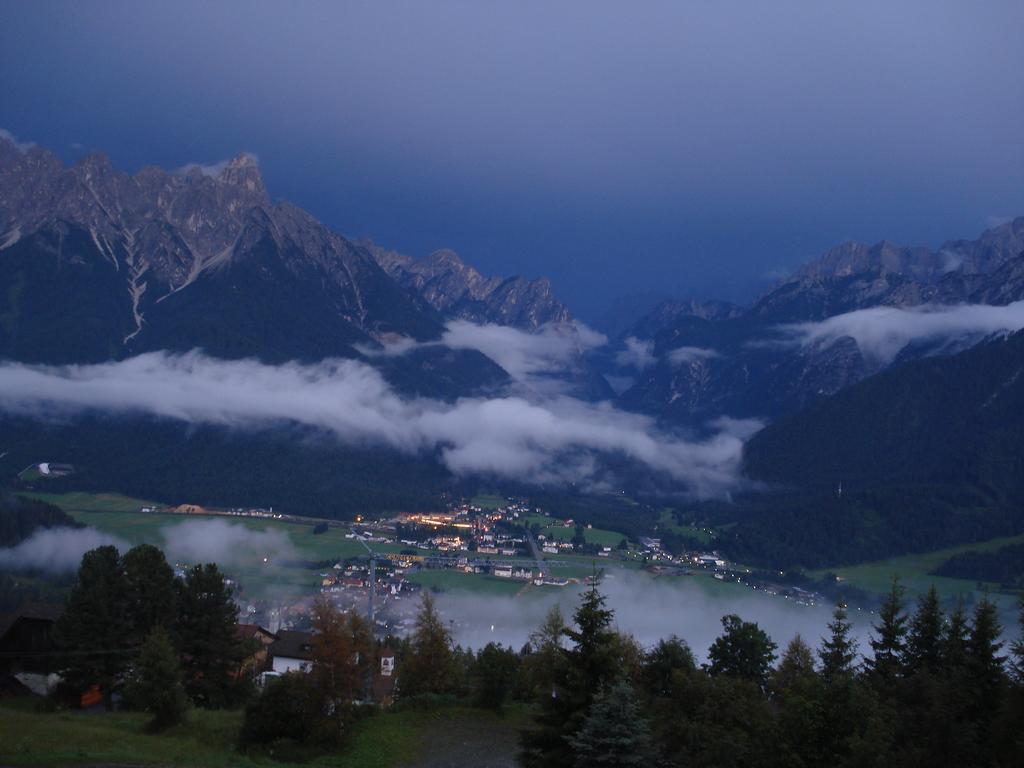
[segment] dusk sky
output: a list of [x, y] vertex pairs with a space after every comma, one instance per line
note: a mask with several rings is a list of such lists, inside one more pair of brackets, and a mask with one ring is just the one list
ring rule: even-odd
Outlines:
[[0, 8], [0, 127], [73, 161], [90, 151], [105, 151], [120, 168], [213, 163], [244, 150], [258, 155], [271, 196], [290, 199], [347, 236], [364, 236], [417, 257], [448, 246], [486, 274], [550, 275], [557, 294], [585, 319], [594, 319], [617, 295], [655, 290], [682, 296], [744, 298], [778, 274], [846, 239], [937, 245], [949, 237], [969, 237], [1024, 210], [1024, 44], [1024, 2], [855, 2], [492, 3], [476, 2], [297, 3], [290, 10], [259, 3], [4, 3]]

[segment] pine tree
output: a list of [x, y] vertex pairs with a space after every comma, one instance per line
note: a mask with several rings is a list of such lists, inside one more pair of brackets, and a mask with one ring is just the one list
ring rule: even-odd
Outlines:
[[900, 676], [904, 667], [906, 652], [907, 619], [903, 611], [903, 598], [904, 590], [899, 584], [898, 577], [894, 576], [890, 591], [880, 610], [880, 621], [874, 628], [876, 636], [869, 641], [873, 652], [873, 658], [865, 663], [867, 669], [881, 684], [890, 684]]
[[626, 682], [618, 682], [610, 688], [599, 692], [594, 698], [591, 706], [578, 731], [568, 739], [574, 758], [573, 764], [579, 768], [589, 768], [593, 766], [645, 766], [651, 764], [654, 753], [649, 727], [646, 721], [640, 714], [633, 691]]
[[179, 586], [177, 635], [178, 645], [185, 663], [185, 682], [186, 690], [194, 703], [204, 707], [223, 707], [235, 703], [237, 687], [232, 674], [239, 664], [243, 649], [237, 630], [237, 611], [231, 592], [216, 564], [192, 566]]
[[66, 607], [55, 627], [55, 639], [59, 647], [67, 653], [63, 671], [65, 681], [81, 692], [92, 685], [100, 685], [106, 707], [111, 708], [113, 690], [118, 686], [129, 657], [129, 621], [126, 609], [126, 585], [120, 558], [114, 546], [103, 546], [85, 553]]
[[590, 589], [583, 594], [574, 615], [574, 627], [565, 629], [565, 635], [574, 645], [564, 653], [565, 661], [564, 672], [549, 694], [541, 692], [541, 710], [536, 719], [536, 727], [523, 733], [521, 759], [525, 766], [564, 766], [572, 763], [573, 757], [569, 739], [578, 732], [594, 697], [604, 686], [613, 684], [621, 670], [620, 652], [623, 645], [611, 627], [614, 613], [606, 607], [606, 598], [600, 593], [596, 578]]
[[1018, 629], [1018, 636], [1012, 643], [1010, 648], [1011, 654], [1010, 669], [1014, 678], [1019, 685], [1024, 685], [1024, 593], [1019, 598]]
[[827, 686], [852, 679], [855, 670], [854, 663], [857, 654], [855, 641], [850, 637], [852, 624], [848, 619], [845, 606], [841, 604], [834, 609], [833, 619], [827, 626], [831, 633], [829, 637], [822, 640], [823, 644], [819, 652], [821, 664], [821, 677]]
[[998, 654], [1004, 644], [999, 640], [1002, 630], [998, 617], [997, 606], [985, 596], [976, 606], [967, 643], [967, 660], [971, 675], [975, 700], [979, 706], [987, 710], [997, 706], [999, 693], [1004, 681], [1004, 667], [1005, 657]]
[[911, 621], [907, 645], [907, 661], [908, 671], [912, 674], [920, 671], [937, 672], [941, 665], [942, 659], [943, 617], [937, 591], [933, 584], [927, 593], [918, 600], [918, 607]]
[[737, 615], [726, 615], [721, 620], [724, 630], [723, 634], [717, 638], [709, 649], [708, 655], [710, 662], [708, 669], [710, 676], [727, 675], [752, 681], [762, 688], [766, 686], [777, 646], [756, 623], [743, 621]]
[[125, 607], [131, 623], [130, 642], [134, 645], [140, 645], [158, 626], [170, 632], [173, 628], [177, 611], [177, 597], [173, 570], [167, 562], [163, 552], [157, 547], [147, 544], [141, 544], [130, 549], [122, 558], [126, 589]]
[[175, 725], [183, 719], [188, 707], [188, 699], [183, 686], [182, 668], [176, 652], [165, 630], [158, 625], [145, 640], [126, 687], [125, 699], [132, 706], [152, 714], [150, 729], [156, 731]]
[[968, 656], [968, 644], [969, 628], [963, 603], [961, 600], [950, 615], [949, 621], [942, 639], [941, 656], [941, 670], [948, 675], [953, 674], [966, 669]]
[[424, 590], [415, 628], [409, 647], [409, 651], [398, 672], [401, 695], [408, 696], [451, 693], [454, 687], [454, 665], [451, 635], [437, 611], [435, 601], [429, 592]]

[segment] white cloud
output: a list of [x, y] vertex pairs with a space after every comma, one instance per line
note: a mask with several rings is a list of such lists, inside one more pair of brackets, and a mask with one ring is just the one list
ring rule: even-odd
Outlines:
[[93, 365], [52, 367], [8, 362], [0, 364], [0, 410], [43, 417], [63, 416], [80, 411], [145, 414], [187, 422], [242, 427], [261, 427], [290, 422], [328, 431], [349, 442], [383, 444], [407, 452], [438, 451], [446, 465], [457, 474], [487, 473], [537, 482], [597, 483], [594, 456], [604, 453], [626, 455], [698, 496], [723, 495], [738, 484], [742, 441], [761, 425], [755, 421], [718, 422], [714, 436], [697, 443], [660, 430], [651, 418], [617, 410], [608, 404], [591, 404], [563, 396], [530, 399], [520, 396], [460, 399], [453, 404], [425, 398], [403, 399], [370, 367], [355, 360], [327, 360], [313, 365], [287, 364], [273, 367], [251, 360], [222, 361], [194, 352], [181, 355], [150, 353], [123, 361]]
[[550, 323], [533, 332], [495, 324], [477, 324], [463, 319], [447, 322], [445, 333], [439, 341], [419, 342], [405, 336], [385, 342], [379, 349], [358, 344], [357, 350], [368, 357], [383, 356], [399, 356], [421, 348], [443, 346], [451, 349], [474, 350], [481, 352], [503, 368], [517, 382], [527, 386], [536, 393], [556, 395], [565, 391], [572, 385], [558, 377], [576, 364], [583, 353], [607, 343], [607, 337], [577, 321], [569, 323]]
[[654, 341], [644, 340], [631, 336], [625, 339], [625, 348], [616, 353], [615, 360], [620, 366], [634, 369], [641, 371], [655, 363], [657, 359], [654, 354]]
[[287, 558], [297, 557], [297, 551], [284, 531], [273, 529], [261, 531], [253, 530], [240, 523], [217, 519], [195, 520], [165, 526], [160, 530], [164, 541], [162, 548], [171, 562], [180, 562], [192, 564], [214, 562], [226, 567], [253, 562], [265, 557], [272, 561]]
[[668, 353], [668, 357], [671, 363], [675, 365], [679, 365], [720, 356], [716, 351], [712, 349], [688, 346], [684, 346], [672, 350]]
[[553, 373], [561, 370], [582, 352], [606, 344], [607, 337], [590, 329], [581, 323], [549, 324], [532, 333], [507, 326], [492, 324], [479, 325], [468, 321], [457, 320], [448, 323], [441, 342], [452, 349], [475, 349], [490, 357], [517, 380], [525, 381], [538, 374]]
[[810, 346], [815, 345], [829, 345], [844, 337], [852, 337], [867, 360], [872, 364], [882, 366], [891, 363], [903, 348], [913, 342], [948, 342], [964, 340], [977, 340], [993, 334], [1016, 331], [1024, 327], [1024, 300], [1004, 306], [978, 305], [930, 305], [908, 308], [876, 307], [833, 316], [823, 321], [785, 325], [778, 327], [785, 337], [781, 342], [765, 342], [771, 344]]
[[40, 529], [13, 547], [0, 550], [0, 568], [34, 570], [58, 573], [67, 573], [76, 571], [85, 552], [104, 545], [112, 545], [123, 551], [129, 547], [123, 540], [92, 528], [55, 527], [46, 529]]
[[19, 142], [12, 133], [5, 129], [0, 128], [0, 139], [5, 139], [11, 142], [20, 152], [24, 153], [36, 145], [34, 142]]

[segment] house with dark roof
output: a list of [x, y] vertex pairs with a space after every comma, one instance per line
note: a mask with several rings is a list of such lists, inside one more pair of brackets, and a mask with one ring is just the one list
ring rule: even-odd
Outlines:
[[277, 638], [267, 646], [267, 651], [270, 661], [270, 669], [275, 673], [281, 674], [286, 672], [299, 671], [306, 672], [312, 668], [313, 652], [313, 634], [306, 632], [291, 630], [280, 630], [277, 634]]

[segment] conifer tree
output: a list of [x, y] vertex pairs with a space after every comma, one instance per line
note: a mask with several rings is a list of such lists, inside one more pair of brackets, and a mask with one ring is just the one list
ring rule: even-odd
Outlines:
[[572, 641], [572, 647], [565, 652], [565, 670], [549, 694], [541, 693], [541, 710], [536, 719], [536, 728], [523, 733], [521, 759], [526, 766], [563, 766], [573, 764], [573, 755], [569, 740], [580, 728], [593, 698], [602, 687], [613, 684], [620, 673], [622, 664], [619, 655], [622, 645], [618, 636], [612, 629], [613, 612], [606, 607], [606, 598], [599, 592], [597, 578], [583, 595], [574, 615], [574, 625], [565, 630], [566, 637]]
[[424, 694], [443, 694], [452, 692], [454, 677], [454, 661], [451, 636], [444, 624], [431, 594], [424, 590], [415, 628], [407, 655], [398, 671], [400, 691], [403, 696], [412, 696]]
[[827, 625], [831, 635], [827, 638], [823, 638], [823, 644], [819, 652], [822, 680], [828, 685], [850, 680], [855, 672], [854, 663], [856, 656], [856, 643], [851, 637], [852, 623], [848, 620], [845, 606], [840, 604], [835, 607], [832, 621]]
[[1014, 678], [1019, 685], [1024, 685], [1024, 593], [1019, 598], [1018, 629], [1018, 636], [1012, 643], [1010, 648], [1011, 654], [1010, 669]]
[[986, 709], [997, 706], [998, 695], [1004, 680], [1004, 668], [1005, 656], [998, 655], [1003, 645], [1000, 639], [1002, 628], [998, 619], [998, 612], [995, 604], [985, 596], [975, 607], [971, 627], [967, 641], [967, 659], [973, 684], [975, 698], [978, 704]]
[[967, 665], [969, 628], [963, 603], [961, 600], [949, 616], [949, 621], [942, 639], [941, 668], [947, 675], [953, 674], [965, 669]]
[[117, 549], [112, 546], [104, 546], [86, 552], [82, 559], [77, 578], [64, 611], [55, 627], [55, 641], [60, 648], [67, 652], [63, 673], [65, 681], [81, 692], [92, 685], [99, 685], [107, 708], [112, 707], [112, 691], [119, 685], [129, 657], [129, 619], [126, 609], [126, 588], [123, 568]]
[[875, 636], [869, 641], [873, 654], [873, 658], [865, 662], [866, 669], [881, 683], [890, 684], [901, 675], [905, 663], [906, 651], [907, 617], [903, 612], [903, 589], [899, 583], [898, 577], [894, 576], [892, 582], [890, 591], [879, 612], [880, 622], [874, 626]]
[[140, 544], [129, 550], [122, 559], [126, 588], [125, 607], [130, 620], [130, 643], [138, 646], [159, 626], [169, 632], [173, 629], [177, 613], [174, 571], [167, 562], [163, 552], [157, 547], [147, 544]]
[[784, 699], [789, 692], [808, 688], [816, 681], [816, 674], [813, 651], [798, 633], [790, 642], [784, 651], [779, 664], [772, 674], [771, 679], [771, 690], [775, 696]]
[[234, 703], [237, 686], [232, 675], [240, 661], [243, 649], [237, 630], [237, 609], [232, 597], [232, 592], [216, 564], [195, 565], [188, 570], [184, 580], [179, 583], [177, 632], [178, 646], [184, 661], [186, 690], [195, 705], [206, 707], [223, 707]]
[[126, 687], [125, 698], [130, 705], [153, 715], [148, 727], [155, 732], [177, 724], [184, 718], [188, 705], [188, 698], [184, 690], [181, 664], [166, 632], [162, 627], [156, 626], [143, 644]]
[[928, 592], [919, 599], [917, 609], [911, 621], [907, 645], [907, 666], [910, 673], [925, 671], [933, 673], [937, 672], [941, 666], [943, 629], [943, 617], [936, 588], [933, 584]]
[[573, 751], [573, 764], [579, 768], [589, 768], [593, 766], [621, 767], [650, 765], [654, 754], [649, 726], [640, 713], [633, 690], [627, 683], [621, 681], [596, 694], [578, 732], [568, 739]]

